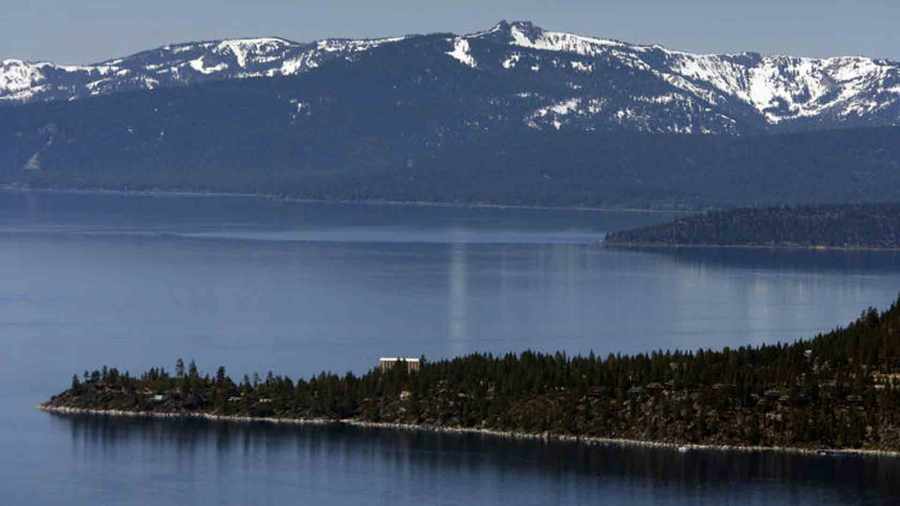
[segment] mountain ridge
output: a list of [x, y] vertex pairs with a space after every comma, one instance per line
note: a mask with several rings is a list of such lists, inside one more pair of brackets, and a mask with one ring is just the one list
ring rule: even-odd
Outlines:
[[[128, 91], [152, 91], [158, 88], [200, 84], [222, 80], [300, 76], [341, 60], [353, 63], [366, 58], [381, 58], [386, 65], [402, 63], [403, 55], [372, 52], [378, 47], [405, 46], [459, 62], [462, 72], [490, 73], [517, 83], [521, 97], [538, 97], [536, 105], [518, 119], [529, 128], [595, 130], [609, 124], [623, 129], [655, 133], [733, 134], [865, 126], [891, 126], [900, 124], [900, 62], [856, 56], [821, 58], [762, 55], [758, 53], [696, 54], [653, 45], [632, 44], [624, 41], [545, 30], [528, 21], [500, 22], [487, 30], [460, 35], [443, 33], [367, 39], [325, 39], [304, 43], [280, 37], [241, 38], [171, 44], [90, 65], [58, 65], [47, 62], [30, 63], [12, 59], [0, 61], [0, 104], [12, 106], [36, 102], [73, 100]], [[546, 84], [560, 86], [555, 93], [546, 93]]]

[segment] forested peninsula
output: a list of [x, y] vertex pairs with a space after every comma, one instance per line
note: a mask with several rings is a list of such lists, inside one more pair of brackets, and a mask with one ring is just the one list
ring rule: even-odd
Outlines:
[[234, 381], [221, 366], [215, 375], [202, 375], [192, 361], [186, 368], [180, 359], [172, 373], [157, 367], [137, 376], [108, 367], [73, 376], [70, 388], [40, 406], [44, 410], [65, 413], [93, 413], [141, 416], [198, 416], [216, 419], [285, 421], [297, 423], [343, 423], [468, 431], [595, 441], [618, 440], [651, 444], [786, 448], [814, 451], [825, 449], [900, 452], [900, 299], [882, 314], [871, 308], [850, 326], [791, 344], [771, 344], [733, 349], [661, 352], [623, 356], [574, 356], [528, 352], [498, 356], [475, 354], [449, 360], [424, 361], [414, 371], [407, 367], [376, 368], [361, 376], [324, 373], [300, 381], [273, 374]]
[[900, 250], [900, 204], [862, 204], [858, 205], [832, 205], [793, 207], [749, 208], [715, 211], [683, 217], [669, 223], [610, 233], [604, 242], [611, 246], [701, 246], [770, 247], [824, 249], [873, 249]]

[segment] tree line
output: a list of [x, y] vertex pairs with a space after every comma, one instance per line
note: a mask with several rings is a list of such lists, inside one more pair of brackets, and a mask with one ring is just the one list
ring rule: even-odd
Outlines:
[[217, 415], [365, 421], [631, 439], [677, 443], [887, 449], [900, 450], [900, 300], [883, 313], [870, 308], [848, 326], [802, 341], [713, 350], [661, 351], [631, 355], [571, 356], [564, 353], [476, 354], [436, 361], [424, 360], [418, 373], [400, 367], [341, 375], [326, 372], [298, 380], [272, 373], [231, 378], [222, 366], [213, 374], [202, 374], [194, 362], [177, 361], [173, 371], [156, 367], [136, 376], [107, 367], [73, 376], [71, 388], [50, 400], [46, 406], [174, 413], [204, 413]]
[[614, 245], [678, 245], [753, 246], [866, 249], [900, 249], [900, 204], [880, 204], [832, 205], [789, 207], [747, 208], [715, 211], [684, 217], [668, 223], [612, 233], [607, 236], [606, 243]]

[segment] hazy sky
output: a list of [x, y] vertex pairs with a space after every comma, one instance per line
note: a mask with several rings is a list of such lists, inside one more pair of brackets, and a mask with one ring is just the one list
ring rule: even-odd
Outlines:
[[326, 37], [369, 37], [438, 31], [464, 33], [487, 28], [499, 20], [528, 19], [545, 28], [615, 38], [632, 42], [657, 43], [676, 49], [703, 52], [734, 52], [748, 50], [771, 53], [819, 56], [859, 54], [900, 60], [900, 0], [567, 0], [460, 0], [436, 4], [423, 0], [332, 0], [317, 3], [293, 0], [0, 0], [0, 58], [55, 61], [62, 63], [90, 63], [174, 42], [244, 36], [276, 35], [303, 42]]

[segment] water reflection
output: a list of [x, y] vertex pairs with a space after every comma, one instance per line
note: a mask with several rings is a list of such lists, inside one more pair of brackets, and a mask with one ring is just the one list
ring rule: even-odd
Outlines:
[[450, 257], [448, 271], [448, 321], [449, 325], [448, 334], [451, 349], [457, 355], [465, 353], [465, 340], [468, 336], [467, 306], [470, 300], [467, 288], [467, 278], [468, 274], [466, 243], [455, 243], [450, 246]]
[[[741, 269], [774, 271], [780, 274], [786, 271], [837, 273], [851, 273], [876, 275], [880, 272], [900, 272], [900, 251], [848, 251], [832, 250], [820, 251], [800, 249], [733, 248], [693, 247], [691, 248], [637, 248], [626, 250], [632, 252], [670, 260], [688, 266], [699, 269]], [[619, 248], [609, 248], [613, 251], [627, 251]]]
[[[501, 440], [473, 435], [455, 435], [339, 427], [307, 427], [220, 423], [193, 420], [171, 421], [73, 416], [55, 417], [54, 423], [70, 431], [73, 451], [92, 468], [124, 458], [138, 447], [151, 466], [162, 455], [174, 455], [178, 472], [191, 474], [195, 480], [203, 476], [195, 493], [207, 494], [221, 487], [258, 482], [260, 497], [286, 499], [299, 485], [310, 497], [322, 497], [327, 505], [353, 498], [408, 504], [427, 497], [439, 498], [441, 504], [455, 504], [474, 499], [479, 503], [505, 503], [511, 499], [525, 504], [566, 503], [607, 500], [637, 504], [719, 504], [732, 502], [746, 504], [881, 504], [900, 499], [900, 463], [896, 459], [814, 457], [771, 453], [675, 452], [667, 450], [614, 446], [592, 447], [572, 444]], [[342, 482], [347, 484], [335, 498], [331, 496]], [[205, 474], [206, 467], [214, 468], [215, 474]]]

